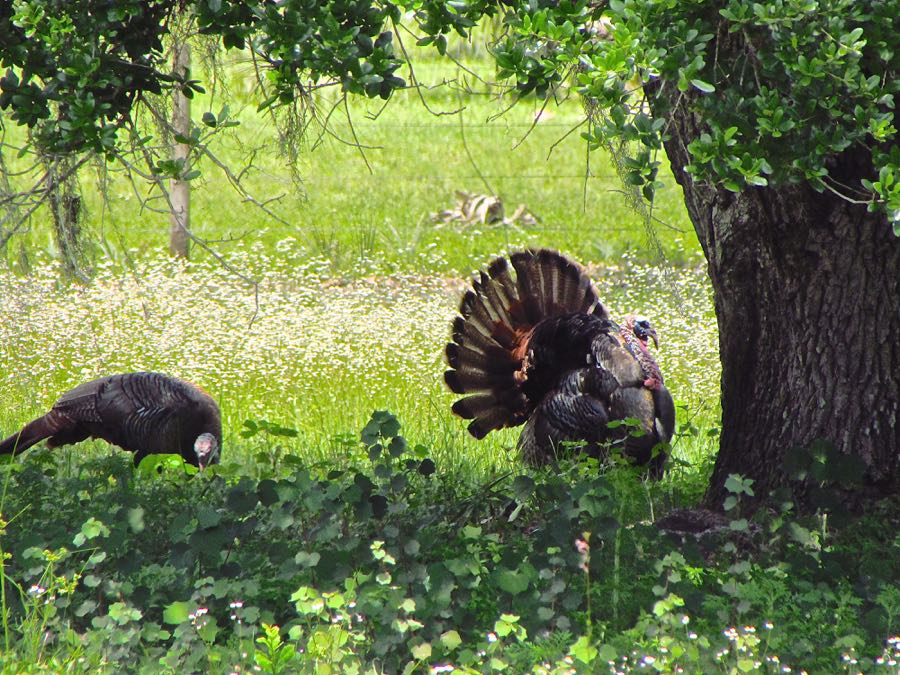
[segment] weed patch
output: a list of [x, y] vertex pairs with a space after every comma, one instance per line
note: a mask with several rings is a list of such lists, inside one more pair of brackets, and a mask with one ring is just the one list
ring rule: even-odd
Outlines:
[[[460, 671], [465, 672], [629, 672], [648, 668], [662, 672], [787, 672], [785, 666], [829, 673], [849, 665], [870, 672], [896, 672], [897, 561], [889, 555], [894, 535], [869, 537], [864, 551], [857, 550], [854, 529], [830, 529], [821, 518], [796, 517], [787, 501], [778, 515], [762, 514], [752, 522], [741, 516], [741, 500], [753, 485], [734, 477], [729, 524], [712, 542], [670, 535], [628, 514], [629, 495], [617, 486], [638, 481], [632, 470], [621, 468], [603, 472], [590, 463], [566, 464], [556, 470], [502, 474], [482, 483], [442, 470], [426, 446], [410, 446], [393, 414], [375, 413], [355, 441], [364, 459], [350, 467], [322, 471], [281, 463], [251, 478], [227, 463], [188, 479], [185, 468], [135, 471], [120, 454], [83, 463], [75, 475], [65, 475], [49, 453], [33, 453], [23, 462], [5, 464], [1, 553], [6, 663], [65, 667], [75, 672], [112, 672], [123, 663], [163, 672], [292, 672], [322, 669], [338, 672]], [[885, 513], [869, 515], [864, 524], [898, 516], [887, 504]]]

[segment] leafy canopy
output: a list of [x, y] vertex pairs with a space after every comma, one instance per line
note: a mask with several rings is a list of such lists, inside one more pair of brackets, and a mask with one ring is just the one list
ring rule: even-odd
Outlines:
[[[545, 94], [571, 74], [589, 104], [594, 124], [585, 136], [595, 147], [612, 139], [635, 143], [628, 159], [626, 181], [641, 188], [648, 200], [657, 186], [658, 155], [673, 114], [679, 109], [699, 115], [707, 130], [688, 145], [691, 161], [686, 170], [697, 179], [719, 183], [731, 190], [808, 180], [817, 190], [830, 190], [888, 212], [900, 235], [900, 159], [894, 115], [900, 40], [894, 25], [900, 2], [873, 2], [794, 0], [764, 3], [733, 0], [724, 5], [696, 0], [612, 0], [599, 6], [589, 2], [517, 3], [516, 13], [507, 15], [508, 35], [495, 52], [501, 75], [515, 77], [519, 91]], [[871, 163], [872, 171], [849, 185], [829, 173], [831, 159], [844, 151], [858, 153]]]
[[[0, 106], [14, 122], [32, 127], [37, 146], [56, 152], [91, 150], [116, 155], [118, 129], [131, 123], [131, 110], [143, 95], [178, 86], [190, 96], [201, 84], [171, 75], [162, 44], [180, 14], [192, 18], [201, 33], [220, 37], [225, 48], [249, 48], [268, 71], [269, 89], [260, 107], [289, 104], [323, 86], [338, 86], [345, 92], [386, 99], [406, 82], [395, 74], [402, 64], [394, 39], [403, 11], [420, 44], [445, 52], [449, 33], [465, 36], [483, 17], [502, 14], [501, 31], [493, 47], [499, 77], [512, 83], [518, 95], [550, 96], [564, 83], [573, 82], [586, 101], [591, 125], [584, 135], [591, 145], [627, 143], [626, 180], [651, 200], [658, 183], [659, 156], [674, 113], [695, 112], [704, 123], [704, 132], [689, 143], [691, 175], [733, 190], [802, 181], [887, 213], [900, 235], [900, 159], [894, 115], [900, 38], [894, 27], [900, 0], [782, 0], [764, 3], [730, 0], [726, 4], [689, 0], [504, 0], [500, 2], [416, 0], [387, 1], [227, 0], [15, 0], [0, 6]], [[832, 175], [835, 156], [853, 152], [866, 168], [853, 177]]]

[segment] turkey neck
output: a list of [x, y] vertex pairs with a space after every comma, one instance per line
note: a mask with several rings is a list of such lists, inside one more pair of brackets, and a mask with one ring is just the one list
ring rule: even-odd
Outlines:
[[645, 386], [652, 389], [657, 389], [664, 384], [662, 373], [654, 357], [647, 347], [646, 342], [638, 338], [632, 329], [626, 326], [621, 326], [618, 330], [619, 335], [622, 339], [626, 347], [638, 362], [645, 378]]

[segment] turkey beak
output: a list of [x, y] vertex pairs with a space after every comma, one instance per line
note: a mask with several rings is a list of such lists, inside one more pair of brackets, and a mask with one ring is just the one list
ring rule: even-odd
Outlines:
[[657, 351], [659, 343], [657, 334], [654, 328], [650, 328], [647, 333], [652, 340]]
[[209, 453], [202, 456], [198, 458], [198, 467], [201, 472], [206, 468], [212, 463], [215, 463], [217, 453], [211, 450]]

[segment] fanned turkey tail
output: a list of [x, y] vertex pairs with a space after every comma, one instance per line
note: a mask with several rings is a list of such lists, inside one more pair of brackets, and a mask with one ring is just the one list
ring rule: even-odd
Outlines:
[[[607, 312], [600, 302], [588, 276], [580, 267], [557, 252], [541, 249], [513, 253], [509, 259], [498, 257], [473, 280], [472, 287], [464, 296], [452, 329], [452, 341], [446, 346], [446, 356], [450, 369], [445, 372], [445, 382], [454, 393], [468, 394], [453, 405], [452, 410], [462, 418], [471, 420], [467, 430], [479, 440], [492, 430], [523, 424], [539, 401], [529, 401], [522, 388], [525, 375], [523, 365], [532, 331], [540, 321], [563, 314], [576, 313], [594, 314], [606, 319]], [[514, 279], [509, 265], [516, 273]]]

